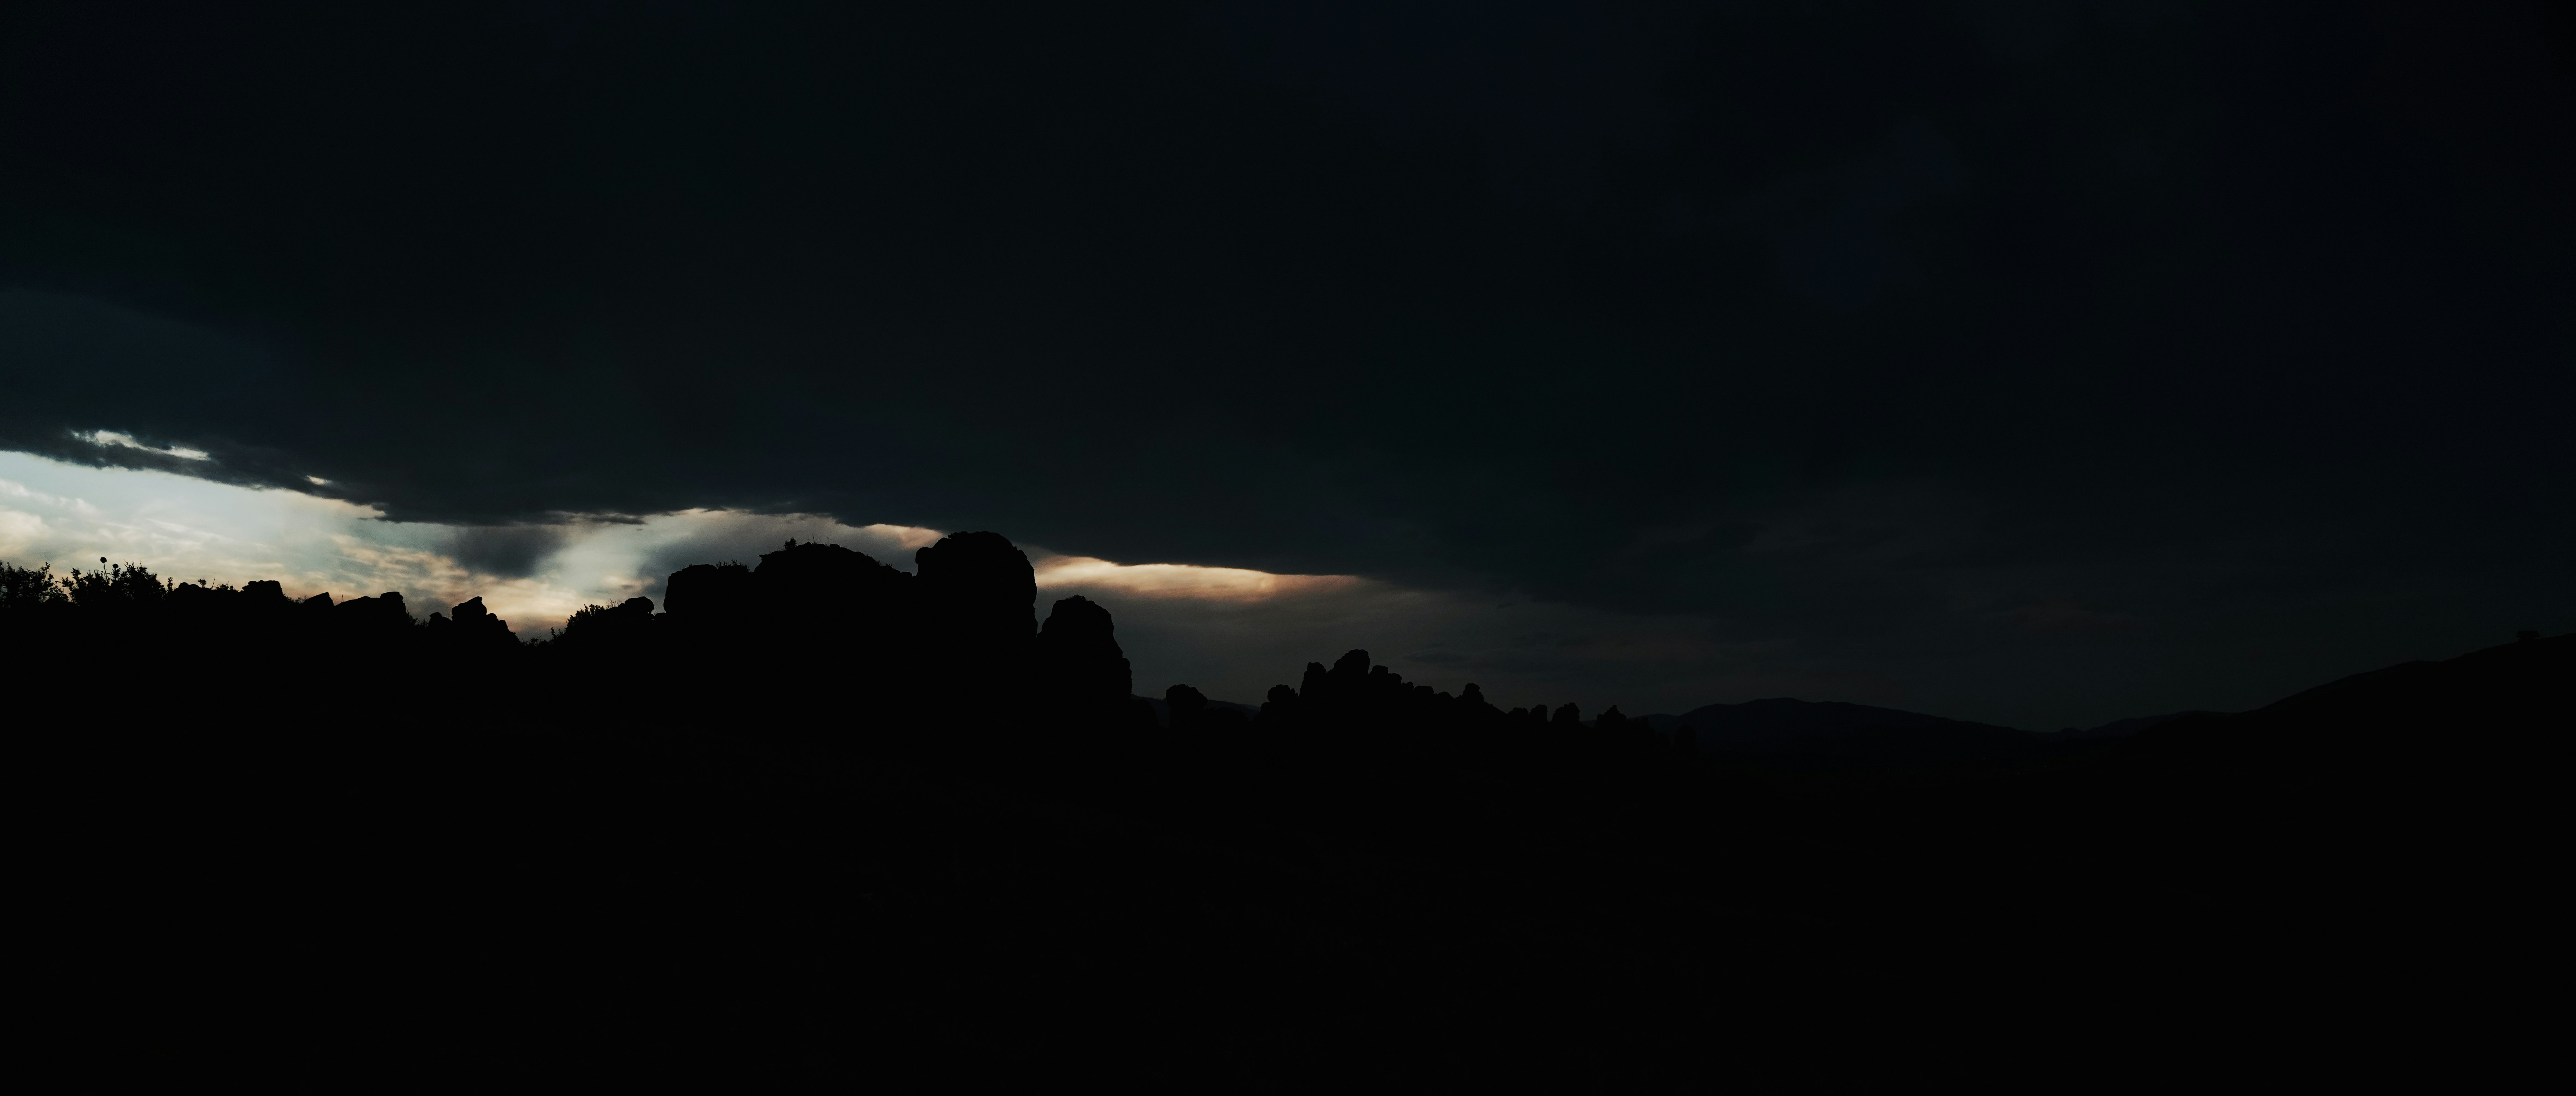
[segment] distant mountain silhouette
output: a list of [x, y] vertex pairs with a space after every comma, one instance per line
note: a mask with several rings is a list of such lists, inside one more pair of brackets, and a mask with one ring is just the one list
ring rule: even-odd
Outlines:
[[2186, 742], [2277, 761], [2295, 755], [2301, 763], [2373, 764], [2394, 757], [2501, 757], [2526, 753], [2564, 733], [2576, 711], [2576, 634], [2545, 638], [2530, 634], [2515, 643], [2486, 648], [2444, 661], [2415, 661], [2350, 676], [2300, 692], [2253, 711], [2230, 714], [2199, 713], [2166, 721], [2139, 734], [2139, 740], [2171, 744]]
[[2073, 741], [2089, 739], [2128, 737], [2148, 729], [2185, 718], [2223, 714], [2200, 709], [2159, 715], [2127, 718], [2106, 723], [2089, 728], [2063, 730], [2046, 734], [2043, 738], [2050, 741]]
[[[1134, 699], [1150, 708], [1158, 724], [1169, 726], [1171, 706], [1167, 699], [1160, 697], [1140, 697]], [[1208, 699], [1204, 701], [1205, 708], [1229, 709], [1240, 713], [1248, 719], [1259, 716], [1260, 710], [1258, 706], [1219, 700]]]
[[1838, 767], [1871, 767], [1992, 761], [2020, 756], [2032, 749], [2031, 735], [2021, 730], [1866, 705], [1773, 698], [1733, 704], [1710, 704], [1676, 716], [1656, 715], [1645, 718], [1657, 731], [1691, 743], [1699, 752], [1715, 758]]

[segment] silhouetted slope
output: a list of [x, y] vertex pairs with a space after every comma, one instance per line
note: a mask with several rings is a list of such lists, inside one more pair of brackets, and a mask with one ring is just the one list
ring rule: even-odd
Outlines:
[[2142, 731], [2137, 738], [2162, 750], [2337, 770], [2414, 771], [2429, 776], [2446, 771], [2442, 764], [2485, 763], [2535, 755], [2565, 730], [2576, 709], [2576, 634], [2491, 647], [2449, 660], [2412, 662], [2347, 677], [2293, 695], [2254, 711], [2232, 714], [2194, 714]]
[[1698, 749], [1714, 756], [1821, 765], [1862, 766], [1981, 762], [2020, 757], [2033, 746], [2025, 731], [1844, 702], [1809, 702], [1784, 697], [1732, 704], [1711, 704], [1671, 718], [1663, 729], [1688, 728]]
[[[1168, 725], [1170, 716], [1170, 705], [1167, 697], [1139, 697], [1134, 698], [1153, 713], [1157, 725]], [[1246, 717], [1248, 721], [1257, 718], [1260, 710], [1258, 706], [1226, 701], [1202, 698], [1205, 706], [1209, 708], [1233, 710]]]
[[2128, 737], [2150, 728], [2184, 718], [2225, 714], [2200, 710], [2194, 710], [2149, 716], [2125, 718], [2087, 728], [2065, 730], [2048, 734], [2045, 738], [2052, 741], [2072, 741], [2092, 739]]
[[2535, 733], [2566, 729], [2556, 718], [2566, 715], [2576, 679], [2576, 634], [2539, 638], [2484, 649], [2444, 661], [2407, 663], [2349, 677], [2290, 696], [2252, 714], [2268, 721], [2318, 726], [2337, 723], [2354, 728], [2419, 727], [2467, 724], [2479, 725], [2496, 734]]

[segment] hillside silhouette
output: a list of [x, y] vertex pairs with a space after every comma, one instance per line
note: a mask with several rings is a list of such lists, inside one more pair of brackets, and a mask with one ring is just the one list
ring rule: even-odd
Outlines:
[[2040, 748], [2042, 741], [2020, 730], [1877, 707], [1840, 702], [1808, 702], [1787, 697], [1730, 704], [1712, 704], [1675, 716], [1648, 717], [1656, 728], [1697, 750], [1720, 758], [1745, 762], [1848, 768], [1991, 762], [2020, 758]]
[[2542, 824], [2524, 781], [2567, 726], [2576, 636], [2546, 637], [2345, 678], [2244, 714], [2165, 717], [2131, 733], [2061, 738], [1858, 705], [1770, 699], [1653, 717], [1494, 703], [1409, 682], [1358, 649], [1308, 664], [1246, 712], [1181, 683], [1143, 700], [1107, 609], [1077, 595], [1039, 608], [1028, 558], [999, 534], [971, 532], [920, 549], [912, 574], [836, 545], [790, 543], [749, 563], [695, 564], [669, 576], [663, 597], [586, 608], [550, 637], [520, 636], [476, 599], [418, 616], [399, 594], [289, 599], [276, 582], [176, 583], [138, 566], [0, 568], [0, 644], [47, 889], [48, 962], [93, 990], [63, 1007], [117, 1014], [132, 979], [179, 987], [153, 1008], [212, 1009], [245, 984], [305, 1000], [474, 1001], [395, 1029], [322, 1004], [294, 1013], [300, 1029], [363, 1045], [430, 1039], [462, 1056], [565, 1052], [717, 1057], [758, 1073], [841, 1072], [894, 1043], [988, 1056], [1019, 1033], [1109, 1022], [1257, 1057], [1324, 1039], [1413, 1039], [1425, 1032], [1798, 1026], [1866, 1010], [1936, 1009], [1966, 986], [2031, 999], [2112, 989], [2141, 998], [2262, 974], [2308, 992], [2380, 992], [2409, 960], [2387, 952], [2357, 968], [2349, 948], [2441, 910], [2489, 910], [2520, 889], [2498, 835]]

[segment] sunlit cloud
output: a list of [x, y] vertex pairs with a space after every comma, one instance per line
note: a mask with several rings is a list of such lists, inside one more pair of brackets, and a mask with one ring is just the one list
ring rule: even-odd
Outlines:
[[[666, 575], [692, 563], [738, 561], [749, 565], [792, 540], [841, 544], [903, 570], [912, 570], [915, 552], [947, 535], [940, 529], [891, 523], [849, 525], [815, 514], [764, 514], [714, 509], [516, 526], [474, 527], [388, 521], [373, 507], [284, 490], [246, 488], [158, 471], [89, 467], [7, 452], [0, 461], [0, 556], [21, 563], [85, 564], [101, 556], [142, 563], [168, 577], [236, 583], [275, 579], [300, 596], [328, 592], [343, 597], [398, 591], [422, 614], [477, 596], [527, 634], [541, 634], [586, 605], [659, 595]], [[1287, 574], [1171, 563], [1129, 564], [1032, 548], [1038, 586], [1053, 591], [1216, 605], [1240, 605], [1347, 590], [1360, 580], [1348, 576]], [[89, 436], [100, 444], [143, 446], [124, 435], [102, 430]]]
[[23, 567], [52, 562], [57, 572], [94, 565], [100, 557], [141, 564], [169, 579], [233, 584], [272, 579], [297, 598], [327, 592], [339, 599], [398, 591], [418, 616], [479, 596], [524, 636], [540, 636], [582, 605], [616, 591], [585, 589], [545, 573], [513, 577], [484, 573], [460, 563], [448, 549], [458, 531], [439, 524], [387, 522], [371, 507], [284, 490], [247, 488], [164, 472], [68, 464], [20, 453], [0, 453], [0, 559]]
[[[767, 514], [711, 509], [486, 528], [388, 521], [372, 507], [285, 490], [245, 488], [162, 471], [91, 467], [0, 451], [0, 559], [17, 565], [94, 566], [98, 557], [142, 563], [168, 578], [229, 583], [276, 579], [293, 597], [328, 592], [339, 599], [396, 591], [418, 617], [477, 596], [524, 638], [542, 638], [583, 606], [662, 596], [667, 575], [690, 564], [734, 561], [752, 565], [790, 540], [839, 544], [909, 572], [917, 551], [946, 535], [939, 529], [890, 523], [851, 525], [817, 514]], [[1454, 692], [1472, 680], [1506, 705], [1583, 699], [1587, 710], [1615, 700], [1637, 711], [1682, 710], [1710, 700], [1799, 693], [1887, 703], [1871, 683], [1735, 669], [1781, 657], [1724, 643], [1692, 619], [1649, 618], [1458, 591], [1426, 591], [1349, 575], [1312, 575], [1173, 563], [1127, 563], [1030, 547], [1043, 619], [1056, 599], [1079, 593], [1110, 608], [1142, 693], [1185, 681], [1222, 699], [1257, 702], [1271, 684], [1294, 683], [1304, 664], [1357, 647], [1412, 679]]]
[[1352, 576], [1277, 574], [1256, 570], [1163, 563], [1121, 564], [1094, 557], [1047, 555], [1035, 560], [1036, 582], [1041, 589], [1056, 590], [1089, 588], [1115, 591], [1137, 597], [1232, 602], [1256, 602], [1288, 595], [1319, 593], [1347, 589], [1360, 581]]
[[147, 445], [124, 433], [106, 430], [99, 430], [84, 434], [75, 434], [80, 439], [99, 446], [119, 446], [194, 461], [204, 461], [210, 459], [210, 454], [204, 451], [176, 445], [166, 448], [159, 448]]
[[928, 528], [882, 524], [873, 524], [857, 528], [861, 533], [892, 542], [902, 548], [915, 550], [933, 544], [946, 535], [943, 531]]

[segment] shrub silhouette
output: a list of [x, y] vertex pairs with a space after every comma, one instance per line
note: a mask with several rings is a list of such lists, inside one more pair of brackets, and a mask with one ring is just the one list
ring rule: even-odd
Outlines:
[[38, 611], [44, 606], [67, 600], [67, 596], [59, 581], [51, 572], [50, 563], [41, 564], [35, 568], [21, 568], [0, 562], [0, 613], [30, 613]]
[[613, 607], [587, 605], [569, 618], [553, 642], [569, 651], [607, 655], [640, 653], [652, 637], [657, 622], [652, 599], [640, 596], [628, 599]]
[[131, 610], [157, 605], [167, 593], [168, 584], [140, 565], [128, 563], [110, 565], [103, 556], [99, 561], [104, 570], [85, 572], [73, 568], [62, 581], [67, 596], [75, 605], [94, 610]]

